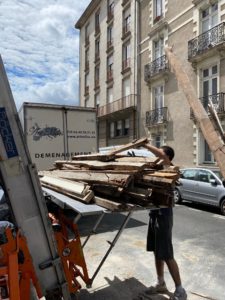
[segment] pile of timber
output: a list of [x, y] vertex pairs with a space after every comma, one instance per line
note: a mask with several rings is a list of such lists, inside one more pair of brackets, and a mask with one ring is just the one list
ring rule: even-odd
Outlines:
[[[153, 207], [168, 207], [173, 206], [173, 192], [174, 186], [179, 177], [179, 168], [173, 166], [163, 169], [163, 162], [158, 158], [154, 156], [150, 157], [135, 156], [133, 151], [128, 151], [133, 148], [144, 147], [148, 149], [149, 142], [147, 138], [142, 138], [119, 148], [106, 154], [95, 153], [95, 154], [74, 156], [71, 161], [56, 161], [54, 170], [47, 171], [40, 171], [39, 174], [42, 186], [49, 188], [63, 194], [87, 204], [96, 204], [112, 211], [125, 211], [140, 207], [152, 208]], [[126, 154], [121, 153], [127, 150]]]

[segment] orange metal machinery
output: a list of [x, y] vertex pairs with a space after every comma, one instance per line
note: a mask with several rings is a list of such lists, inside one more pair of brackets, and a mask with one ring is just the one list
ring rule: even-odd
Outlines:
[[41, 298], [42, 294], [41, 290], [35, 271], [30, 253], [28, 249], [27, 244], [25, 237], [21, 235], [19, 230], [15, 235], [12, 228], [6, 228], [5, 231], [6, 243], [0, 245], [0, 282], [1, 290], [4, 290], [5, 296], [9, 296], [9, 300], [30, 300], [30, 286], [32, 281], [33, 285], [36, 289], [37, 297]]

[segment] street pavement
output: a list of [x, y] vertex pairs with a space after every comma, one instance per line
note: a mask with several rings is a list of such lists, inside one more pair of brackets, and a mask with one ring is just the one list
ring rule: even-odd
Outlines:
[[[225, 223], [225, 217], [220, 215], [218, 211], [202, 207], [190, 205], [182, 205], [174, 207], [174, 225], [173, 238], [175, 257], [179, 266], [183, 285], [187, 291], [189, 300], [202, 300], [206, 299], [215, 300], [225, 300], [225, 286], [224, 282], [225, 274], [225, 261], [224, 257], [225, 241], [224, 229]], [[123, 233], [109, 255], [95, 279], [91, 288], [86, 288], [84, 283], [78, 295], [78, 300], [128, 300], [140, 298], [146, 288], [155, 283], [156, 278], [153, 254], [145, 251], [148, 217], [148, 211], [140, 211], [134, 213]], [[110, 244], [106, 241], [112, 241], [119, 227], [122, 223], [124, 219], [124, 214], [115, 213], [105, 216], [98, 229], [98, 234], [93, 235], [84, 247], [84, 252], [90, 277], [92, 277], [103, 256], [107, 251]], [[85, 236], [95, 222], [95, 217], [83, 217], [78, 223], [81, 234]], [[165, 277], [168, 289], [172, 293], [174, 290], [174, 284], [166, 267], [165, 270]], [[169, 299], [169, 295], [155, 295], [147, 297], [141, 299], [164, 300]]]

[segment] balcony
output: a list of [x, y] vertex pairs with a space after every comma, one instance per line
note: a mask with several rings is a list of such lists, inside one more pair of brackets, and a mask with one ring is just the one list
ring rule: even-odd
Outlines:
[[100, 52], [96, 52], [95, 55], [95, 61], [94, 62], [96, 63], [100, 61]]
[[110, 114], [127, 109], [131, 108], [135, 108], [137, 104], [137, 95], [131, 94], [120, 99], [107, 104], [103, 106], [99, 106], [97, 112], [97, 116], [100, 117], [106, 116], [106, 115]]
[[122, 41], [124, 39], [131, 34], [131, 28], [130, 23], [128, 23], [123, 26]]
[[123, 0], [122, 2], [122, 6], [124, 6], [131, 1], [129, 0]]
[[89, 93], [89, 86], [85, 86], [84, 96], [85, 95], [86, 97]]
[[113, 70], [111, 69], [110, 68], [107, 72], [107, 83], [113, 80]]
[[87, 72], [89, 69], [89, 61], [85, 61], [85, 71]]
[[[219, 114], [225, 113], [225, 104], [224, 106], [225, 93], [221, 92], [216, 94], [210, 95], [207, 97], [198, 98], [201, 102], [203, 106], [209, 115], [209, 110], [208, 105], [210, 101], [210, 99], [216, 112]], [[194, 118], [194, 114], [192, 108], [190, 112], [190, 117], [193, 118]]]
[[107, 42], [107, 52], [106, 50], [107, 53], [111, 51], [113, 48], [113, 39], [109, 40]]
[[85, 47], [88, 47], [90, 43], [90, 40], [88, 35], [85, 39]]
[[99, 79], [95, 79], [95, 87], [94, 88], [95, 90], [100, 88], [100, 84]]
[[99, 35], [100, 33], [100, 27], [101, 26], [97, 25], [95, 27], [95, 36]]
[[197, 37], [193, 39], [188, 42], [188, 60], [192, 62], [194, 62], [207, 53], [213, 49], [219, 50], [224, 50], [225, 48], [223, 44], [225, 40], [225, 22], [222, 23], [205, 32]]
[[114, 10], [112, 7], [108, 9], [107, 18], [107, 23], [109, 23], [112, 19], [113, 21], [114, 15]]
[[163, 107], [161, 108], [160, 108], [146, 112], [146, 126], [148, 127], [160, 124], [163, 124], [167, 122], [168, 120], [168, 109], [167, 107]]
[[145, 65], [144, 74], [144, 78], [146, 82], [150, 82], [151, 78], [155, 77], [155, 76], [160, 74], [163, 73], [167, 73], [168, 69], [169, 71], [168, 63], [167, 59], [165, 55], [164, 55], [160, 57], [152, 62], [152, 63]]
[[128, 59], [123, 60], [122, 65], [122, 73], [126, 72], [126, 71], [130, 70], [131, 63], [131, 59], [130, 58], [126, 58]]

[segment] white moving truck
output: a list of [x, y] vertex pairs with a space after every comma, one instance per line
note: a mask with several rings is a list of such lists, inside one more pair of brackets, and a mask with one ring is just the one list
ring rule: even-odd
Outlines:
[[24, 132], [25, 138], [32, 160], [36, 165], [38, 170], [46, 170], [52, 168], [55, 160], [70, 160], [73, 155], [89, 154], [97, 151], [97, 143], [96, 110], [93, 108], [85, 108], [77, 106], [66, 106], [50, 104], [32, 103], [24, 102], [19, 111], [19, 116]]

